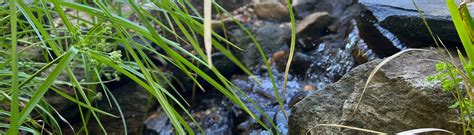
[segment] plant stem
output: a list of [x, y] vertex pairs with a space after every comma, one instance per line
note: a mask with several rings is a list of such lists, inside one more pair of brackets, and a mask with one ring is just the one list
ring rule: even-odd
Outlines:
[[20, 122], [18, 122], [19, 114], [19, 83], [18, 68], [18, 64], [17, 43], [17, 23], [16, 4], [16, 0], [10, 0], [9, 6], [10, 10], [10, 18], [11, 30], [12, 34], [11, 35], [11, 60], [12, 79], [11, 86], [11, 96], [12, 98], [11, 103], [11, 107], [10, 114], [11, 112], [10, 123], [10, 127], [8, 130], [7, 134], [11, 135], [15, 135], [19, 133], [18, 132]]

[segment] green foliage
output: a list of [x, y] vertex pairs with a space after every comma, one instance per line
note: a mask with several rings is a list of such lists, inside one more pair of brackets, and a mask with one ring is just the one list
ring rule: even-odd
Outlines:
[[461, 85], [463, 80], [456, 75], [453, 74], [454, 72], [455, 74], [457, 69], [453, 67], [450, 63], [440, 62], [436, 64], [436, 68], [437, 74], [429, 77], [428, 78], [429, 81], [440, 81], [442, 85], [444, 93], [445, 92], [452, 92], [453, 90]]
[[[459, 59], [456, 58], [446, 49], [447, 54], [443, 53], [444, 59], [443, 61], [436, 64], [436, 68], [437, 74], [429, 77], [428, 80], [441, 82], [444, 92], [452, 93], [457, 102], [450, 106], [450, 108], [455, 108], [460, 110], [461, 117], [461, 121], [463, 124], [464, 134], [473, 133], [474, 126], [472, 116], [474, 109], [474, 95], [473, 91], [474, 81], [473, 71], [474, 63], [470, 61], [474, 60], [474, 48], [473, 44], [474, 38], [474, 25], [473, 20], [467, 8], [467, 3], [462, 3], [458, 6], [455, 2], [455, 0], [446, 0], [449, 9], [455, 26], [464, 48], [463, 52], [457, 48], [457, 55]], [[441, 43], [443, 47], [445, 47], [439, 38], [432, 37], [440, 48], [442, 46], [437, 43]], [[463, 56], [467, 53], [467, 59]], [[425, 20], [424, 20], [429, 29], [429, 27]], [[461, 60], [461, 63], [456, 62]]]
[[[169, 75], [161, 70], [144, 51], [150, 51], [166, 64], [173, 65], [182, 71], [201, 88], [201, 84], [197, 81], [198, 77], [203, 79], [237, 105], [268, 130], [275, 129], [275, 124], [271, 123], [272, 127], [267, 127], [242, 101], [237, 92], [244, 94], [245, 98], [253, 103], [251, 99], [222, 75], [215, 67], [211, 67], [211, 73], [204, 72], [200, 67], [209, 65], [206, 55], [199, 45], [199, 38], [203, 36], [204, 27], [201, 22], [202, 18], [197, 12], [189, 13], [187, 9], [196, 10], [187, 0], [169, 1], [154, 0], [141, 3], [137, 3], [132, 0], [114, 3], [95, 0], [91, 4], [84, 1], [79, 3], [54, 0], [35, 0], [32, 4], [27, 4], [22, 1], [10, 0], [9, 8], [0, 8], [0, 14], [9, 13], [0, 19], [0, 90], [1, 104], [11, 105], [11, 109], [0, 107], [0, 126], [8, 130], [8, 134], [18, 134], [18, 130], [38, 134], [42, 131], [54, 134], [62, 134], [61, 127], [56, 117], [57, 110], [44, 99], [46, 93], [53, 92], [76, 104], [79, 109], [82, 127], [76, 130], [76, 134], [89, 134], [88, 123], [95, 121], [103, 133], [107, 132], [99, 118], [106, 116], [120, 118], [124, 127], [124, 132], [127, 133], [126, 121], [120, 106], [113, 95], [105, 85], [105, 83], [118, 80], [120, 75], [126, 76], [142, 87], [157, 101], [169, 118], [174, 127], [175, 132], [181, 134], [194, 134], [194, 132], [181, 115], [181, 111], [189, 116], [193, 122], [197, 123], [187, 111], [188, 103], [180, 101], [181, 95], [172, 95], [170, 91], [178, 91], [175, 87], [171, 86]], [[213, 31], [212, 42], [213, 48], [222, 53], [246, 73], [251, 75], [250, 71], [229, 51], [227, 46], [236, 47], [230, 42]], [[110, 107], [118, 108], [119, 114], [112, 114], [97, 108], [96, 101], [102, 99], [107, 100]], [[29, 59], [20, 54], [35, 50], [40, 51]], [[153, 44], [140, 44], [133, 40], [134, 37], [151, 41]], [[131, 11], [121, 11], [123, 5], [130, 7]], [[228, 13], [215, 3], [213, 3], [220, 12]], [[183, 44], [190, 44], [193, 49], [184, 49]], [[40, 116], [32, 118], [31, 112], [35, 112]], [[151, 5], [152, 9], [145, 9], [145, 4]], [[265, 118], [272, 122], [266, 114], [262, 112]], [[165, 52], [159, 52], [154, 49], [159, 48]], [[262, 49], [256, 42], [257, 48]], [[200, 133], [204, 131], [198, 127]], [[119, 44], [123, 45], [120, 51]], [[243, 28], [243, 24], [237, 23]]]

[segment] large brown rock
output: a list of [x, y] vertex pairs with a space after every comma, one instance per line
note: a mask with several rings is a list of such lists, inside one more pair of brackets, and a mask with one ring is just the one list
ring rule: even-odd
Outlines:
[[460, 121], [456, 112], [448, 107], [455, 102], [449, 93], [443, 93], [440, 85], [436, 83], [427, 81], [428, 76], [435, 74], [435, 67], [436, 61], [441, 59], [440, 56], [432, 51], [411, 51], [403, 54], [384, 65], [368, 86], [363, 99], [355, 116], [351, 117], [355, 107], [361, 94], [365, 83], [370, 73], [381, 60], [377, 60], [358, 66], [352, 70], [337, 82], [329, 85], [325, 89], [313, 93], [295, 105], [289, 118], [289, 134], [304, 134], [308, 131], [313, 134], [368, 134], [356, 131], [331, 127], [324, 127], [312, 128], [319, 124], [338, 124], [391, 133], [396, 133], [412, 129], [429, 127], [445, 129], [459, 133], [461, 130], [461, 125], [455, 124], [449, 121]]

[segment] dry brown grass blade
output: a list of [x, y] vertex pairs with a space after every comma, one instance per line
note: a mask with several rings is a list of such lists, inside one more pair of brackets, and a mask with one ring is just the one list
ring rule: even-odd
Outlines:
[[357, 103], [351, 116], [352, 117], [354, 117], [357, 111], [361, 101], [362, 101], [365, 92], [366, 92], [368, 85], [372, 79], [373, 79], [375, 75], [381, 68], [384, 65], [388, 62], [404, 53], [410, 51], [431, 51], [433, 50], [421, 49], [408, 49], [401, 51], [391, 56], [386, 58], [373, 69], [375, 70], [372, 70], [366, 82], [361, 95]]
[[418, 129], [415, 129], [401, 132], [396, 134], [397, 135], [415, 135], [423, 133], [436, 132], [443, 132], [451, 134], [455, 135], [453, 134], [456, 134], [452, 132], [447, 130], [435, 128], [422, 128]]
[[207, 55], [209, 69], [213, 67], [212, 60], [212, 36], [211, 34], [212, 30], [211, 26], [212, 20], [211, 16], [212, 10], [212, 0], [204, 0], [204, 40], [205, 48]]
[[381, 135], [388, 135], [387, 133], [371, 130], [360, 128], [348, 126], [335, 124], [319, 124], [307, 130], [306, 135], [311, 132], [312, 129], [319, 127], [335, 127], [344, 128], [360, 131], [370, 133]]
[[[310, 133], [312, 129], [319, 127], [332, 127], [345, 128], [359, 131], [381, 135], [388, 135], [388, 133], [386, 133], [378, 131], [366, 129], [355, 127], [342, 125], [334, 124], [319, 124], [309, 129], [308, 130], [305, 134], [306, 134]], [[415, 135], [423, 133], [436, 132], [443, 132], [451, 134], [456, 134], [452, 132], [447, 130], [436, 128], [421, 128], [417, 129], [409, 130], [397, 133], [395, 134], [398, 135]]]

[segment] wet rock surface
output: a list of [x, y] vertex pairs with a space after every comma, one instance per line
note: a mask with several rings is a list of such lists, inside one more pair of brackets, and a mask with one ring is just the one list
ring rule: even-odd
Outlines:
[[[198, 123], [194, 123], [185, 113], [181, 113], [185, 120], [196, 133], [200, 133], [201, 132], [198, 127], [198, 125], [202, 128], [204, 133], [213, 134], [232, 134], [233, 123], [232, 114], [228, 105], [230, 103], [227, 99], [221, 98], [212, 98], [210, 97], [220, 96], [213, 94], [207, 94], [199, 99], [194, 103], [191, 106], [192, 109], [188, 110], [189, 112]], [[173, 127], [171, 123], [166, 115], [159, 107], [158, 110], [153, 112], [145, 121], [145, 134], [150, 135], [164, 135], [173, 134]]]
[[[258, 50], [243, 50], [246, 51], [254, 51], [245, 55], [240, 55], [242, 59], [256, 61], [252, 69], [255, 76], [250, 76], [240, 75], [232, 77], [232, 82], [244, 93], [248, 95], [261, 110], [260, 110], [249, 100], [244, 97], [243, 101], [258, 118], [271, 129], [266, 129], [259, 125], [257, 121], [253, 119], [243, 112], [239, 107], [235, 107], [235, 112], [242, 112], [235, 114], [240, 121], [235, 121], [237, 128], [233, 133], [246, 134], [257, 134], [276, 133], [269, 121], [273, 122], [280, 133], [288, 134], [287, 122], [282, 112], [278, 103], [278, 99], [275, 94], [275, 90], [277, 91], [283, 103], [283, 108], [288, 115], [292, 106], [296, 104], [312, 91], [323, 89], [326, 85], [336, 81], [354, 66], [354, 61], [351, 54], [353, 48], [348, 39], [349, 34], [352, 29], [350, 21], [351, 15], [356, 14], [357, 8], [353, 7], [346, 10], [338, 9], [348, 14], [333, 16], [328, 12], [313, 12], [307, 15], [306, 19], [298, 20], [299, 31], [299, 35], [304, 35], [297, 40], [304, 41], [299, 43], [290, 70], [286, 93], [284, 95], [283, 88], [284, 69], [288, 58], [289, 40], [291, 36], [289, 32], [288, 23], [282, 22], [278, 23], [265, 21], [255, 21], [248, 24], [251, 29], [257, 26], [262, 25], [268, 27], [273, 25], [273, 28], [282, 27], [288, 30], [284, 35], [278, 33], [271, 35], [269, 30], [257, 30], [255, 33], [256, 38], [269, 47], [272, 46], [275, 48], [267, 49], [263, 44], [264, 51], [267, 56], [270, 56], [269, 61], [272, 65], [271, 68], [276, 86], [274, 90], [271, 78], [268, 76], [268, 71], [263, 64], [259, 55], [255, 53]], [[232, 35], [237, 38], [237, 45], [245, 46], [247, 44], [252, 45], [252, 43], [246, 42], [240, 38], [246, 38], [244, 34], [236, 35], [241, 30], [236, 30]], [[273, 38], [277, 35], [280, 38]]]
[[[417, 9], [411, 0], [399, 0], [395, 1], [385, 0], [359, 0], [360, 3], [364, 4], [367, 8], [377, 19], [382, 27], [392, 32], [409, 47], [425, 47], [433, 43], [432, 38], [427, 29]], [[434, 34], [438, 35], [443, 41], [451, 43], [460, 43], [459, 39], [453, 23], [452, 23], [449, 11], [444, 0], [415, 0], [416, 4], [424, 15]], [[470, 9], [474, 8], [471, 4]]]
[[357, 2], [356, 0], [298, 0], [291, 4], [295, 7], [294, 8], [296, 16], [300, 18], [304, 18], [306, 16], [316, 12], [327, 12], [332, 16], [339, 16], [343, 15], [346, 10], [349, 6], [351, 6]]
[[322, 127], [314, 128], [317, 124], [338, 124], [391, 133], [395, 133], [417, 128], [423, 128], [427, 127], [447, 129], [458, 133], [462, 131], [461, 126], [450, 122], [458, 120], [457, 115], [454, 110], [447, 108], [455, 102], [448, 93], [443, 93], [440, 85], [433, 82], [428, 82], [427, 77], [435, 73], [435, 67], [436, 61], [442, 58], [432, 51], [413, 51], [407, 52], [389, 62], [382, 67], [368, 86], [355, 117], [351, 117], [360, 96], [367, 78], [372, 70], [381, 60], [372, 61], [354, 68], [339, 81], [329, 85], [325, 89], [313, 93], [295, 105], [289, 117], [289, 134], [304, 134], [308, 131], [313, 134], [365, 134], [365, 133], [335, 128]]
[[[291, 33], [290, 28], [284, 25], [281, 25], [278, 23], [267, 21], [258, 21], [257, 24], [249, 26], [249, 30], [252, 31], [256, 39], [259, 43], [261, 45], [262, 49], [267, 56], [270, 56], [272, 53], [287, 47], [286, 41], [291, 37]], [[241, 61], [248, 67], [253, 67], [259, 64], [263, 64], [263, 59], [260, 53], [255, 44], [247, 34], [242, 30], [237, 28], [230, 30], [229, 34], [231, 37], [231, 41], [238, 46], [244, 50], [237, 51], [237, 56], [239, 56]]]
[[[115, 105], [113, 100], [116, 100], [120, 106], [121, 111], [122, 111], [126, 122], [127, 128], [128, 133], [140, 133], [143, 129], [143, 122], [147, 116], [147, 115], [156, 104], [156, 101], [152, 99], [151, 95], [143, 88], [137, 84], [132, 81], [130, 81], [111, 91], [112, 95], [109, 94], [108, 98], [103, 92], [102, 98], [98, 101], [99, 108], [106, 112], [113, 114], [119, 115], [119, 108]], [[108, 116], [103, 116], [101, 115], [100, 119], [104, 127], [109, 134], [125, 134], [123, 123], [121, 118], [116, 118]], [[103, 132], [99, 128], [92, 128], [91, 134], [99, 134]], [[91, 127], [98, 127], [97, 123], [91, 120]], [[108, 100], [107, 97], [110, 101], [110, 105]]]

